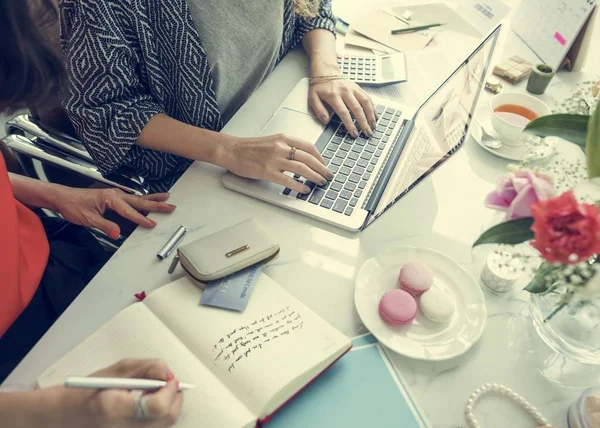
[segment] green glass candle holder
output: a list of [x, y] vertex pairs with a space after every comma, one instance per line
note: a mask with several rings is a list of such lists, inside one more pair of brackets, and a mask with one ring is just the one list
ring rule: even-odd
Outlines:
[[533, 67], [527, 85], [527, 91], [533, 94], [539, 95], [543, 94], [546, 90], [551, 81], [555, 74], [555, 71], [549, 65], [545, 64], [539, 64], [534, 66]]

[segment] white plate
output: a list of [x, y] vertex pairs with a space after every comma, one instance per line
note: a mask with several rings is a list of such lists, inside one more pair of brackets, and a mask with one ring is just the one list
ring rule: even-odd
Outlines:
[[[366, 327], [383, 345], [400, 354], [411, 358], [434, 361], [451, 359], [468, 351], [481, 337], [487, 318], [487, 312], [483, 294], [478, 284], [469, 273], [448, 257], [436, 251], [424, 248], [401, 247], [380, 254], [366, 261], [361, 268], [356, 278], [355, 303], [359, 316]], [[456, 304], [456, 311], [450, 322], [443, 324], [436, 324], [425, 318], [419, 310], [413, 324], [400, 326], [390, 326], [381, 319], [378, 312], [379, 299], [388, 291], [398, 288], [397, 278], [401, 267], [409, 261], [419, 261], [429, 266], [435, 275], [434, 286], [452, 294]]]
[[483, 126], [490, 135], [497, 136], [489, 120], [479, 119], [471, 121], [471, 135], [478, 144], [487, 151], [495, 155], [505, 159], [519, 162], [526, 161], [535, 161], [545, 159], [553, 154], [558, 140], [556, 137], [539, 138], [534, 136], [526, 135], [523, 136], [524, 140], [523, 144], [517, 147], [508, 146], [504, 144], [499, 148], [495, 149], [488, 147], [482, 143], [481, 139], [482, 135], [482, 131], [478, 121], [480, 121]]

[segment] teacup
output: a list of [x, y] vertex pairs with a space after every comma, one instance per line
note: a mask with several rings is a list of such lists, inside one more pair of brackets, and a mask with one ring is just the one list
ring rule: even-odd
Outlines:
[[551, 114], [551, 109], [543, 102], [537, 98], [526, 94], [518, 93], [501, 93], [494, 96], [490, 102], [492, 125], [495, 130], [498, 134], [503, 144], [514, 147], [522, 145], [524, 141], [523, 136], [523, 130], [530, 121], [542, 116], [546, 116]]

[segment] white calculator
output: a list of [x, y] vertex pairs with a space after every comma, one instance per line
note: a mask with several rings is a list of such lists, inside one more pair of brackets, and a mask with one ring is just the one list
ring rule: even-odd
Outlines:
[[403, 52], [384, 55], [356, 55], [348, 54], [338, 55], [338, 65], [344, 76], [350, 80], [362, 85], [378, 86], [383, 85], [403, 82], [407, 80], [407, 71], [406, 58]]

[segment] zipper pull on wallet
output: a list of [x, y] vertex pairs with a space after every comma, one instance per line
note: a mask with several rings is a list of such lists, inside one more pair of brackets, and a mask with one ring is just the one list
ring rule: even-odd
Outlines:
[[168, 272], [169, 274], [173, 274], [178, 264], [180, 259], [178, 254], [176, 254], [171, 263], [169, 267]]

